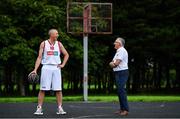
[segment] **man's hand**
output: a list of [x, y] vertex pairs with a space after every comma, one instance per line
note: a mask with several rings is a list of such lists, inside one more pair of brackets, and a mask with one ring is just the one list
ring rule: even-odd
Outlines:
[[62, 44], [60, 42], [60, 45], [61, 51], [64, 56], [64, 58], [62, 64], [60, 64], [56, 67], [60, 68], [64, 68], [65, 64], [66, 66], [66, 62], [67, 62], [69, 58], [69, 54], [68, 53]]
[[116, 66], [114, 62], [110, 62], [109, 65], [111, 68], [115, 68]]
[[33, 70], [30, 74], [34, 73], [37, 74], [37, 71], [35, 70]]
[[65, 65], [61, 64], [60, 64], [56, 67], [60, 68], [64, 68]]

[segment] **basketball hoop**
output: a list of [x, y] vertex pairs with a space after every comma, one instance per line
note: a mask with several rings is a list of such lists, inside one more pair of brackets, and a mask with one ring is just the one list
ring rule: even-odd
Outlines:
[[67, 6], [67, 32], [73, 34], [85, 34], [112, 34], [112, 3], [95, 3], [89, 2], [91, 3], [85, 2], [69, 2]]

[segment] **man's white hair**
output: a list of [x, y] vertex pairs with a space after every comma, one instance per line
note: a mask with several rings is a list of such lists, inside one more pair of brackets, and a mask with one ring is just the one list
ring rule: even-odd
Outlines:
[[125, 44], [125, 40], [123, 38], [119, 37], [115, 40], [119, 41], [119, 42], [124, 48]]
[[56, 29], [50, 29], [48, 33], [50, 35], [54, 32], [58, 30]]

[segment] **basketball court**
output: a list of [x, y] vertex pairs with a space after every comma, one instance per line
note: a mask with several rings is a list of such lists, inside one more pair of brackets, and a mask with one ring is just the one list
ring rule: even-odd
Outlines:
[[[91, 102], [87, 103], [81, 102], [65, 102], [63, 106], [65, 111], [67, 111], [67, 115], [56, 115], [56, 103], [44, 103], [43, 110], [44, 115], [40, 116], [33, 115], [33, 114], [36, 109], [37, 104], [35, 103], [1, 103], [0, 106], [0, 118], [122, 118], [122, 116], [113, 113], [118, 109], [118, 103], [111, 103], [113, 102], [107, 103]], [[147, 103], [141, 102], [131, 102], [129, 103], [130, 107], [130, 112], [128, 116], [125, 117], [128, 118], [180, 118], [180, 111], [179, 113], [180, 107], [180, 102], [145, 102]]]
[[[112, 34], [112, 3], [97, 3], [69, 2], [67, 5], [67, 32], [74, 35], [81, 35], [83, 40], [83, 48], [84, 54], [83, 52], [84, 57], [83, 68], [84, 69], [83, 76], [83, 89], [84, 87], [83, 93], [85, 102], [64, 102], [63, 105], [64, 110], [67, 111], [67, 115], [56, 115], [56, 103], [44, 103], [43, 110], [44, 115], [40, 116], [32, 115], [36, 109], [37, 103], [0, 103], [0, 118], [122, 118], [124, 117], [114, 113], [119, 107], [119, 103], [108, 102], [110, 103], [102, 102], [88, 102], [88, 63], [88, 35], [95, 35], [102, 34], [100, 35]], [[127, 118], [180, 118], [180, 102], [129, 102], [130, 112]]]

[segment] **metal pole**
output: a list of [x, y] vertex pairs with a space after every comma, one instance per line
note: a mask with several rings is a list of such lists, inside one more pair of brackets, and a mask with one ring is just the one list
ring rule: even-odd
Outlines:
[[83, 84], [83, 91], [84, 101], [88, 101], [88, 34], [84, 34], [83, 39], [83, 48], [84, 50], [83, 49], [84, 53], [83, 58], [84, 56], [83, 60], [84, 59], [83, 63], [84, 67]]

